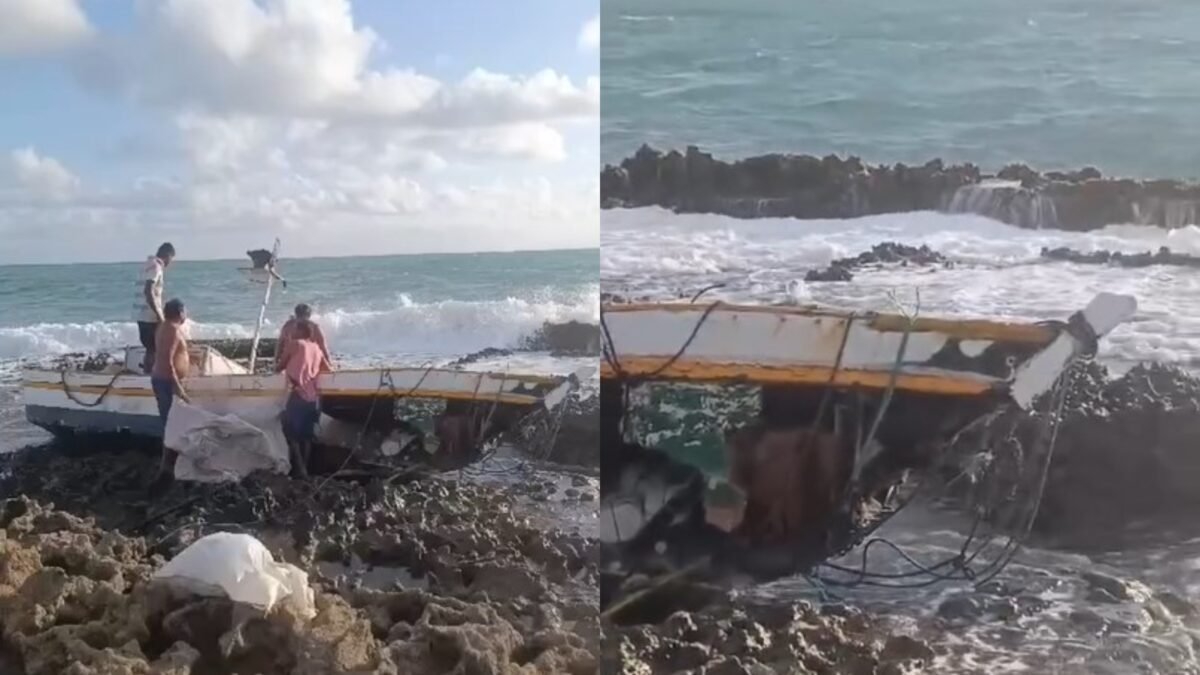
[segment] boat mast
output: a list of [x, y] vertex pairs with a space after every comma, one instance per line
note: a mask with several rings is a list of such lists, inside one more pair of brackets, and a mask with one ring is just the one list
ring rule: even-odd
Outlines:
[[265, 319], [265, 314], [270, 298], [274, 277], [274, 264], [277, 259], [280, 247], [280, 241], [277, 237], [274, 242], [271, 261], [267, 265], [267, 272], [266, 287], [255, 329], [251, 347], [249, 366], [250, 372], [254, 372], [257, 360], [257, 352], [261, 334], [262, 325]]

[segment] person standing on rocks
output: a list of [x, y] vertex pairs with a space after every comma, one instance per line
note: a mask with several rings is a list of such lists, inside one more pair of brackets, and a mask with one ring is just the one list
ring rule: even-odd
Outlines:
[[[175, 396], [190, 404], [190, 399], [181, 381], [189, 374], [190, 362], [187, 341], [182, 327], [186, 320], [186, 311], [183, 301], [173, 298], [161, 309], [164, 320], [158, 324], [155, 340], [155, 358], [151, 372], [151, 384], [164, 430]], [[155, 481], [155, 488], [169, 481], [173, 472], [177, 453], [166, 447], [164, 442], [159, 474]]]
[[318, 324], [311, 319], [312, 309], [308, 304], [303, 303], [296, 305], [293, 316], [289, 318], [281, 328], [276, 347], [276, 371], [280, 373], [283, 369], [282, 365], [286, 356], [286, 349], [295, 339], [294, 330], [299, 321], [308, 323], [312, 331], [312, 341], [319, 347], [330, 370], [332, 370], [332, 357], [329, 351], [325, 337]]
[[171, 243], [163, 243], [158, 249], [155, 255], [148, 258], [142, 267], [137, 282], [137, 292], [133, 304], [134, 319], [137, 324], [140, 342], [145, 349], [145, 354], [142, 365], [143, 372], [150, 372], [155, 360], [155, 345], [158, 326], [164, 322], [162, 297], [163, 293], [165, 269], [170, 265], [176, 254], [175, 249]]
[[319, 375], [329, 364], [325, 353], [314, 339], [314, 324], [306, 320], [297, 320], [292, 328], [288, 346], [278, 367], [285, 374], [291, 389], [283, 415], [283, 429], [288, 442], [292, 465], [293, 477], [307, 478], [309, 456], [320, 414], [318, 382]]

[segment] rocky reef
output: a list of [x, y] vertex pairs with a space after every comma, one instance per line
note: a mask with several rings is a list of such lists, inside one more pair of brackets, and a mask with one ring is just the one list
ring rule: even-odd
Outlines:
[[879, 214], [927, 210], [976, 213], [1022, 227], [1088, 231], [1116, 223], [1134, 223], [1171, 228], [1197, 223], [1200, 215], [1200, 186], [1172, 180], [1137, 180], [1106, 177], [1092, 167], [1070, 172], [1041, 172], [1024, 165], [1010, 165], [991, 175], [971, 164], [948, 165], [938, 158], [919, 166], [868, 164], [856, 157], [768, 154], [729, 162], [718, 159], [694, 146], [665, 153], [645, 145], [617, 166], [605, 166], [600, 175], [603, 208], [660, 206], [682, 213], [712, 213], [736, 217], [849, 218]]
[[1075, 250], [1067, 247], [1058, 247], [1054, 248], [1043, 248], [1040, 253], [1041, 257], [1049, 260], [1070, 262], [1078, 264], [1109, 265], [1117, 267], [1138, 268], [1159, 265], [1166, 265], [1188, 267], [1200, 267], [1200, 256], [1174, 252], [1169, 247], [1162, 247], [1153, 252], [1130, 253], [1102, 250], [1087, 252]]
[[557, 323], [547, 322], [533, 335], [526, 338], [521, 346], [522, 349], [537, 351], [548, 351], [557, 356], [596, 356], [600, 354], [600, 331], [598, 325], [572, 321]]
[[[46, 447], [4, 458], [0, 471], [0, 494], [19, 495], [0, 504], [0, 662], [17, 674], [341, 673], [596, 673], [600, 636], [596, 595], [596, 550], [593, 539], [535, 524], [515, 511], [511, 497], [494, 488], [431, 477], [397, 480], [302, 482], [274, 476], [252, 477], [240, 484], [214, 485], [177, 484], [156, 500], [147, 500], [143, 487], [156, 467], [133, 450], [70, 456]], [[243, 531], [257, 536], [276, 557], [306, 569], [317, 597], [318, 616], [309, 621], [280, 608], [267, 615], [220, 599], [179, 596], [150, 582], [151, 573], [194, 540], [213, 531]]]
[[819, 609], [808, 603], [747, 603], [736, 607], [721, 603], [697, 612], [677, 612], [658, 625], [606, 625], [601, 668], [604, 674], [663, 673], [693, 673], [705, 675], [772, 675], [778, 673], [862, 674], [866, 675], [920, 672], [931, 665], [936, 652], [922, 640], [889, 632], [862, 612], [837, 604]]
[[[1178, 532], [1195, 530], [1190, 521], [1200, 502], [1195, 486], [1200, 485], [1200, 458], [1194, 441], [1200, 437], [1200, 379], [1179, 368], [1157, 364], [1138, 365], [1120, 377], [1112, 377], [1104, 367], [1094, 362], [1082, 365], [1069, 382], [1043, 490], [1032, 533], [1045, 546], [1086, 550], [1116, 550], [1157, 536], [1172, 537]], [[1039, 480], [1045, 456], [1033, 445], [1047, 412], [1030, 414], [1011, 410], [970, 434], [963, 435], [953, 450], [972, 463], [985, 458], [989, 470], [975, 474], [970, 500], [991, 499], [1028, 479]], [[989, 447], [986, 457], [978, 454], [981, 447]]]
[[811, 282], [834, 281], [852, 281], [856, 270], [863, 267], [880, 265], [917, 266], [937, 265], [948, 268], [952, 263], [942, 254], [924, 245], [917, 247], [894, 242], [883, 242], [872, 247], [871, 251], [865, 251], [855, 256], [833, 260], [825, 269], [807, 271], [805, 281]]

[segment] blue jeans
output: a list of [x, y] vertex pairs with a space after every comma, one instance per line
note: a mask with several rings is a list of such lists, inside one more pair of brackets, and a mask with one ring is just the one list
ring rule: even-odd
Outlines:
[[175, 391], [174, 380], [151, 377], [151, 383], [159, 413], [164, 429], [166, 424], [167, 418], [173, 402]]
[[311, 442], [315, 435], [315, 428], [319, 420], [319, 403], [307, 401], [294, 392], [289, 397], [285, 408], [283, 420], [283, 427], [286, 437], [290, 440], [298, 442]]

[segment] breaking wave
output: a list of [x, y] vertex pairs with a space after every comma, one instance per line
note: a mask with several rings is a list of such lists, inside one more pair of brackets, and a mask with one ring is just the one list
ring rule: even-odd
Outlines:
[[[316, 316], [336, 353], [358, 356], [407, 353], [459, 355], [489, 347], [511, 348], [520, 346], [525, 338], [533, 337], [544, 324], [572, 321], [597, 324], [599, 315], [598, 288], [594, 284], [573, 298], [541, 301], [512, 298], [496, 301], [466, 301], [452, 300], [418, 304], [402, 294], [393, 308], [378, 311], [330, 310]], [[94, 322], [90, 323], [44, 323], [0, 329], [0, 360], [11, 360], [68, 353], [118, 349], [138, 342], [137, 328], [132, 322]], [[252, 337], [253, 325], [238, 323], [194, 323], [189, 330], [194, 339]], [[264, 335], [271, 336], [279, 325], [267, 323]]]

